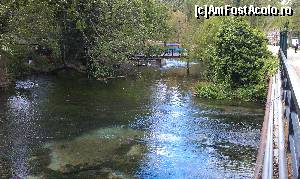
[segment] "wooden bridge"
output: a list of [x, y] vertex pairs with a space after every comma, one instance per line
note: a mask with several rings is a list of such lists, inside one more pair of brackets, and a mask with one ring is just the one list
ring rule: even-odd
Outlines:
[[266, 179], [278, 178], [282, 179], [291, 178], [300, 178], [300, 125], [299, 120], [300, 110], [299, 106], [300, 102], [300, 52], [296, 53], [292, 49], [288, 50], [286, 43], [279, 48], [280, 67], [277, 73], [270, 80], [269, 85], [268, 96], [265, 109], [265, 114], [259, 149], [254, 176], [255, 179], [261, 178]]

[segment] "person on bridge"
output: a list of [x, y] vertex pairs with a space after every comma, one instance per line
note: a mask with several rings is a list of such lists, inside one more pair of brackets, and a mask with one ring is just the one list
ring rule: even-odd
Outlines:
[[295, 48], [295, 52], [296, 54], [299, 46], [299, 45], [300, 44], [296, 43]]

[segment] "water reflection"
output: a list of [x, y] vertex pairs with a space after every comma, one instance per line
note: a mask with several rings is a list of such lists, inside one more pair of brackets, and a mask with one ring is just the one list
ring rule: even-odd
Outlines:
[[29, 80], [21, 81], [17, 81], [16, 84], [15, 89], [30, 89], [36, 87], [38, 87], [38, 83], [30, 80], [28, 79]]
[[[239, 128], [236, 133], [230, 129], [227, 125], [220, 120], [215, 120], [207, 118], [203, 116], [195, 116], [200, 109], [194, 105], [189, 91], [182, 90], [179, 84], [171, 85], [169, 81], [159, 80], [154, 89], [154, 98], [152, 104], [152, 113], [148, 118], [144, 118], [132, 124], [132, 127], [141, 128], [147, 132], [144, 139], [148, 149], [148, 152], [145, 157], [137, 174], [141, 178], [212, 178], [251, 177], [251, 173], [253, 165], [253, 160], [249, 159], [256, 150], [255, 144], [252, 151], [248, 153], [243, 153], [243, 160], [238, 160], [238, 158], [228, 158], [228, 152], [236, 145], [239, 152], [244, 144], [248, 150], [250, 141], [246, 140], [254, 136], [248, 131]], [[253, 140], [257, 139], [257, 132], [252, 133], [256, 135]], [[236, 170], [237, 166], [241, 170]], [[257, 140], [253, 143], [257, 144]]]
[[36, 122], [39, 118], [39, 113], [35, 101], [35, 96], [40, 95], [39, 91], [34, 90], [35, 87], [38, 87], [37, 82], [32, 81], [28, 79], [29, 80], [23, 81], [17, 81], [15, 88], [16, 89], [15, 94], [8, 97], [7, 102], [5, 106], [1, 103], [1, 105], [6, 109], [5, 113], [6, 119], [5, 118], [6, 123], [0, 131], [4, 130], [3, 136], [4, 136], [0, 143], [3, 147], [1, 151], [2, 155], [8, 160], [10, 167], [6, 169], [9, 170], [1, 172], [9, 172], [11, 176], [25, 178], [29, 175], [30, 167], [29, 163], [30, 157], [32, 153], [33, 147], [32, 143], [36, 144], [40, 142], [38, 131], [39, 126]]
[[[142, 70], [140, 78], [136, 78], [125, 80], [113, 80], [107, 83], [91, 81], [70, 72], [49, 76], [30, 77], [17, 82], [15, 89], [0, 95], [0, 160], [4, 157], [7, 164], [16, 175], [26, 178], [30, 175], [44, 176], [51, 178], [88, 178], [97, 174], [119, 175], [132, 177], [149, 178], [250, 178], [256, 154], [262, 115], [253, 108], [247, 108], [209, 105], [197, 100], [192, 96], [190, 88], [194, 81], [199, 79], [199, 69], [197, 65], [192, 65], [190, 77], [186, 74], [185, 62], [177, 62], [172, 60], [167, 62], [167, 66], [162, 68]], [[76, 171], [72, 176], [69, 171]], [[0, 162], [0, 179], [2, 170]]]
[[8, 118], [11, 119], [11, 125], [9, 133], [11, 145], [11, 153], [10, 158], [12, 166], [11, 165], [12, 169], [16, 175], [20, 177], [24, 177], [28, 176], [28, 166], [27, 162], [29, 150], [28, 143], [26, 142], [28, 137], [35, 134], [31, 134], [31, 127], [34, 127], [34, 123], [31, 120], [32, 113], [31, 112], [31, 103], [26, 97], [18, 95], [18, 96], [9, 97], [8, 101], [9, 113]]
[[[162, 68], [164, 69], [177, 68], [187, 67], [188, 65], [187, 66], [187, 61], [181, 61], [174, 59], [167, 59], [166, 62], [166, 66], [165, 64]], [[190, 62], [189, 65], [194, 65], [198, 63], [195, 62]]]

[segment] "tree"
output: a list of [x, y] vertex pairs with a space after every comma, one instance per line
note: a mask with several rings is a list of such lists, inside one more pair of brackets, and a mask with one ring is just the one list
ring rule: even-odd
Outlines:
[[34, 45], [39, 45], [47, 47], [53, 49], [53, 52], [57, 55], [59, 54], [58, 47], [58, 28], [56, 23], [54, 19], [53, 10], [45, 2], [41, 1], [32, 1], [24, 2], [26, 1], [15, 4], [10, 4], [10, 8], [6, 7], [11, 11], [9, 15], [6, 16], [6, 18], [10, 22], [5, 25], [7, 29], [2, 35], [2, 39], [5, 46], [9, 49], [12, 54], [17, 54], [22, 53], [18, 50], [22, 49], [26, 51], [31, 51]]
[[286, 21], [289, 21], [290, 23], [290, 28], [293, 30], [298, 32], [298, 36], [299, 35], [300, 29], [300, 2], [296, 0], [292, 0], [289, 5], [291, 6], [294, 12], [294, 15]]
[[271, 52], [268, 51], [267, 45], [267, 41], [264, 34], [258, 30], [251, 28], [245, 21], [238, 19], [229, 18], [224, 21], [217, 34], [217, 38], [215, 46], [215, 56], [211, 58], [210, 67], [211, 71], [212, 69], [213, 79], [216, 81], [229, 84], [232, 87], [238, 87], [243, 86], [256, 85], [261, 83], [265, 83], [268, 71], [266, 69], [266, 64], [271, 57]]
[[5, 0], [0, 4], [1, 34], [1, 48], [23, 60], [35, 52], [34, 46], [42, 47], [52, 52], [56, 59], [62, 59], [63, 65], [75, 64], [79, 66], [85, 65], [88, 73], [92, 76], [98, 78], [104, 78], [115, 75], [122, 63], [132, 56], [147, 50], [145, 43], [146, 40], [165, 40], [168, 28], [166, 22], [168, 18], [168, 11], [164, 5], [154, 0], [114, 0], [116, 1], [104, 0], [87, 1], [81, 0], [27, 0], [13, 1]]
[[216, 40], [217, 33], [221, 25], [224, 18], [222, 17], [211, 17], [210, 19], [206, 20], [205, 20], [199, 25], [198, 26], [193, 35], [192, 41], [190, 41], [192, 44], [190, 49], [192, 57], [196, 59], [198, 59], [204, 62], [208, 62], [209, 64], [209, 59], [211, 55], [211, 48], [214, 44]]
[[88, 68], [91, 75], [97, 78], [104, 78], [110, 76], [114, 76], [117, 70], [118, 66], [132, 56], [146, 50], [144, 42], [147, 40], [163, 40], [167, 30], [166, 19], [168, 18], [165, 7], [153, 0], [148, 0], [144, 1], [140, 0], [118, 0], [113, 2], [109, 0], [98, 0], [90, 2], [84, 2], [84, 1], [74, 4], [74, 14], [76, 14], [76, 25], [83, 35], [85, 42], [86, 53], [88, 58]]
[[248, 101], [252, 100], [255, 101], [264, 101], [266, 94], [267, 82], [270, 76], [275, 72], [277, 61], [272, 56], [271, 52], [268, 51], [267, 44], [267, 40], [263, 32], [253, 28], [248, 23], [248, 22], [240, 18], [229, 17], [222, 21], [213, 44], [210, 47], [210, 55], [207, 61], [209, 71], [208, 75], [211, 83], [201, 83], [196, 86], [196, 94], [202, 97], [215, 98], [219, 99], [230, 98], [228, 99], [236, 98]]

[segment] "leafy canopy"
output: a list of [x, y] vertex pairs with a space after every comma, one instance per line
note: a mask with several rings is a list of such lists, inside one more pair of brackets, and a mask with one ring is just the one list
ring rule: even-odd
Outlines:
[[51, 56], [57, 63], [74, 64], [81, 67], [84, 66], [91, 76], [98, 78], [104, 78], [115, 75], [121, 64], [133, 55], [142, 53], [149, 51], [145, 45], [145, 41], [150, 40], [164, 40], [166, 37], [168, 13], [168, 9], [161, 3], [155, 0], [87, 0], [72, 0], [68, 1], [64, 0], [21, 0], [17, 1], [3, 0], [0, 4], [0, 44], [0, 48], [19, 58], [21, 63], [35, 52], [34, 48], [38, 46], [51, 52]]
[[267, 81], [269, 78], [275, 71], [277, 65], [277, 61], [272, 56], [271, 52], [268, 51], [267, 44], [264, 34], [260, 31], [251, 27], [247, 22], [239, 18], [230, 18], [232, 17], [224, 19], [221, 23], [214, 39], [209, 48], [210, 53], [209, 57], [206, 61], [209, 69], [208, 74], [210, 82], [206, 83], [198, 83], [196, 86], [196, 95], [206, 98], [223, 99], [239, 99], [245, 101], [264, 101], [266, 95]]
[[240, 19], [226, 18], [218, 31], [217, 35], [214, 53], [211, 59], [210, 68], [212, 71], [213, 79], [216, 81], [226, 83], [233, 87], [237, 87], [247, 85], [253, 85], [263, 83], [268, 72], [266, 68], [267, 63], [271, 58], [271, 52], [268, 51], [267, 45], [267, 41], [264, 34], [258, 30], [250, 27], [248, 23]]

